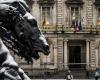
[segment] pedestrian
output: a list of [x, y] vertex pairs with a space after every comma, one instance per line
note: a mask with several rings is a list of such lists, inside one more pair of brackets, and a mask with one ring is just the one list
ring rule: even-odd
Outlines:
[[90, 71], [86, 70], [86, 77], [89, 78], [89, 72]]
[[95, 73], [95, 80], [99, 80], [98, 79], [100, 76], [99, 70], [100, 69], [96, 68]]
[[73, 75], [72, 75], [70, 70], [68, 70], [66, 74], [66, 80], [73, 80]]

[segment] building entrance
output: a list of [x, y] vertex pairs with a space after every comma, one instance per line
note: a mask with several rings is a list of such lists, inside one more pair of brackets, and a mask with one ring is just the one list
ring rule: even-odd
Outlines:
[[72, 68], [80, 68], [81, 66], [82, 65], [78, 63], [81, 63], [81, 46], [69, 46], [69, 67]]
[[85, 68], [86, 66], [85, 62], [86, 64], [86, 45], [85, 41], [78, 40], [76, 41], [72, 40], [74, 41], [69, 41], [68, 44], [68, 64], [69, 68]]

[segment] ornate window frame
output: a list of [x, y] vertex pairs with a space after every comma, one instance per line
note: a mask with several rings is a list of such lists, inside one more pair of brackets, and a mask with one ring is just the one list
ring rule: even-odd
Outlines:
[[68, 19], [67, 17], [68, 21], [68, 26], [71, 27], [72, 21], [71, 17], [72, 19], [72, 17], [70, 13], [71, 13], [71, 8], [77, 8], [78, 6], [80, 18], [82, 18], [81, 13], [81, 9], [83, 8], [83, 4], [84, 4], [83, 0], [66, 0], [65, 3], [67, 7], [68, 11], [67, 9], [68, 12], [67, 12], [69, 15]]
[[[53, 22], [52, 18], [53, 19], [52, 15], [53, 13], [53, 6], [55, 3], [55, 1], [53, 0], [38, 0], [37, 3], [39, 4], [40, 12], [41, 25], [43, 26], [43, 22], [44, 22], [46, 21], [43, 19], [43, 13], [42, 15], [43, 11], [42, 13], [44, 7], [45, 8], [50, 8], [50, 12], [49, 10], [50, 13], [50, 16], [48, 16], [52, 19], [49, 19], [50, 22], [51, 23], [46, 25], [52, 25], [53, 24], [52, 20]], [[45, 24], [44, 26], [46, 26]], [[44, 21], [43, 21], [43, 20], [44, 20]]]
[[[95, 0], [94, 5], [95, 5], [95, 9], [96, 9], [96, 15], [95, 16], [96, 16], [95, 22], [97, 26], [99, 24], [100, 25], [100, 14], [99, 13], [100, 13], [100, 0]], [[98, 16], [99, 15], [99, 16]]]
[[39, 0], [37, 1], [39, 5], [44, 6], [42, 5], [47, 5], [51, 6], [54, 5], [55, 1], [53, 0]]
[[74, 5], [82, 6], [84, 4], [83, 1], [84, 0], [66, 0], [65, 3], [67, 6]]

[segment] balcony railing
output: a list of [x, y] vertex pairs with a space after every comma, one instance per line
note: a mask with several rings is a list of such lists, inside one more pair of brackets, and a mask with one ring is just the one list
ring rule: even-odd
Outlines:
[[[41, 27], [41, 30], [44, 32], [62, 32], [62, 31], [66, 33], [75, 32], [75, 31], [75, 28], [73, 28], [66, 26], [55, 26], [47, 25], [49, 26], [45, 26]], [[91, 32], [95, 33], [100, 32], [100, 26], [92, 25], [93, 26], [85, 25], [83, 27], [82, 25], [82, 30], [80, 30], [76, 31], [78, 33], [91, 33]]]

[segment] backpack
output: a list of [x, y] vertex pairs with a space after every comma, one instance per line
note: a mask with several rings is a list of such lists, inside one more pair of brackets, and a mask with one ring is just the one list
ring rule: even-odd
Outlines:
[[96, 71], [95, 73], [95, 77], [99, 77], [100, 75], [99, 71]]

